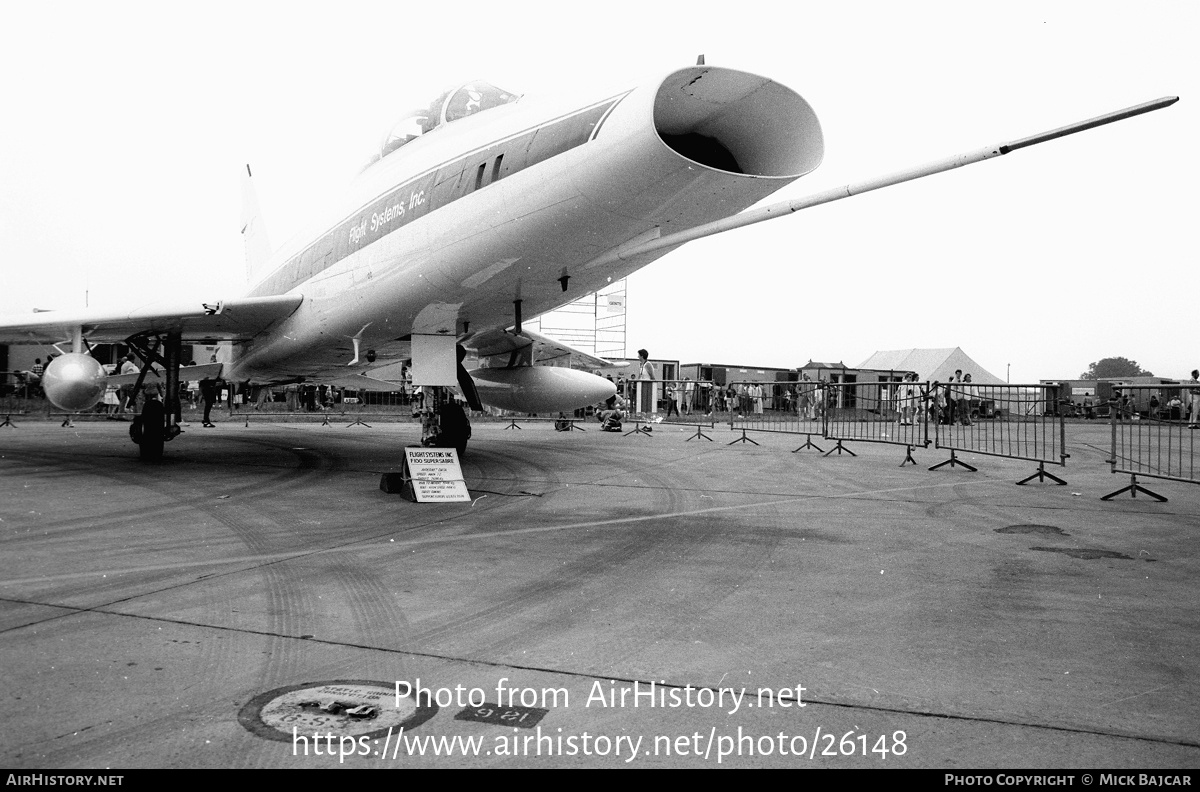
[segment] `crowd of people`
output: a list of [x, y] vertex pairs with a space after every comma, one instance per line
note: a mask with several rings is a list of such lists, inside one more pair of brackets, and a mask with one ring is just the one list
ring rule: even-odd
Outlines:
[[[612, 402], [627, 414], [635, 414], [644, 419], [659, 412], [665, 420], [675, 416], [728, 414], [735, 417], [762, 415], [767, 411], [782, 412], [816, 421], [822, 420], [828, 411], [838, 406], [838, 389], [823, 378], [812, 379], [806, 372], [795, 382], [733, 382], [723, 386], [712, 382], [696, 382], [687, 377], [681, 380], [658, 380], [644, 350], [640, 350], [638, 371], [629, 378], [612, 378], [617, 392]], [[901, 382], [891, 384], [891, 391], [885, 400], [887, 411], [894, 411], [900, 424], [911, 424], [920, 420], [924, 411], [944, 423], [956, 422], [970, 425], [972, 412], [977, 408], [977, 396], [970, 375], [959, 370], [945, 383], [935, 383], [928, 394], [921, 386], [915, 373], [906, 374]], [[613, 403], [607, 403], [596, 412], [613, 408]]]
[[[662, 420], [696, 414], [708, 417], [723, 413], [740, 419], [777, 411], [819, 422], [839, 404], [839, 387], [823, 379], [812, 380], [806, 372], [794, 382], [737, 382], [721, 385], [704, 381], [656, 379], [652, 363], [640, 356], [637, 372], [631, 378], [611, 378], [618, 392], [614, 398], [596, 408], [597, 418], [617, 410], [624, 417], [635, 416], [640, 420]], [[944, 425], [971, 426], [980, 416], [991, 417], [988, 400], [983, 398], [970, 373], [958, 370], [944, 382], [921, 383], [917, 374], [909, 372], [897, 383], [879, 383], [878, 395], [869, 403], [859, 400], [861, 408], [888, 417], [902, 425], [913, 425], [925, 419]], [[1064, 399], [1069, 414], [1093, 418], [1101, 413], [1100, 404], [1124, 417], [1143, 416], [1156, 420], [1187, 421], [1189, 428], [1200, 428], [1200, 371], [1195, 371], [1177, 392], [1165, 387], [1162, 402], [1157, 392], [1149, 391], [1148, 405], [1140, 405], [1129, 388], [1099, 403], [1089, 394], [1076, 404]]]
[[[805, 372], [794, 382], [737, 382], [724, 385], [686, 378], [666, 381], [658, 379], [647, 350], [641, 348], [636, 370], [629, 378], [609, 376], [617, 394], [594, 410], [595, 417], [615, 432], [622, 419], [634, 414], [641, 420], [701, 415], [727, 414], [736, 417], [763, 415], [765, 411], [782, 412], [815, 421], [823, 420], [828, 410], [838, 406], [838, 389], [822, 378], [814, 380]], [[969, 425], [982, 408], [971, 374], [958, 370], [944, 383], [933, 381], [927, 391], [912, 372], [897, 383], [880, 383], [876, 412], [893, 414], [899, 425], [912, 425], [927, 417], [937, 423]], [[269, 402], [284, 401], [287, 412], [331, 410], [336, 404], [360, 401], [364, 395], [317, 384], [288, 384], [280, 388], [233, 386], [213, 378], [181, 382], [180, 402], [193, 408], [204, 407], [203, 425], [211, 428], [211, 408], [222, 400], [235, 409], [252, 403], [257, 411]], [[1099, 401], [1089, 392], [1078, 403], [1064, 397], [1059, 409], [1086, 418], [1096, 418], [1102, 405], [1122, 416], [1188, 422], [1188, 428], [1200, 428], [1200, 370], [1194, 370], [1178, 390], [1165, 388], [1165, 395], [1152, 390], [1142, 406], [1132, 389], [1115, 388], [1111, 397]], [[127, 415], [139, 410], [133, 384], [110, 385], [96, 409], [112, 420], [127, 420]], [[27, 371], [16, 372], [14, 393], [29, 398], [41, 398], [43, 377], [53, 355], [45, 363], [38, 357]], [[133, 352], [106, 367], [108, 374], [137, 375], [142, 369]], [[412, 386], [408, 369], [403, 370], [400, 395], [404, 405], [419, 399], [420, 389]]]

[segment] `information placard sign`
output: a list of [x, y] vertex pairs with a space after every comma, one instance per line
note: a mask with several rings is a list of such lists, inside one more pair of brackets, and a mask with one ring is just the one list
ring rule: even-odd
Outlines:
[[465, 483], [455, 448], [405, 448], [405, 483], [410, 485], [415, 502], [451, 502], [470, 501], [470, 496]]

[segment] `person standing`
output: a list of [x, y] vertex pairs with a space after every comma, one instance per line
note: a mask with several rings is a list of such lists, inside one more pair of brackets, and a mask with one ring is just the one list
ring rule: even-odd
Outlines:
[[[125, 420], [124, 415], [127, 409], [133, 409], [134, 393], [134, 384], [120, 386], [118, 391], [119, 403], [116, 420]], [[135, 362], [134, 354], [128, 353], [119, 368], [117, 373], [121, 375], [138, 374], [139, 369]]]
[[906, 374], [898, 388], [899, 418], [900, 425], [911, 425], [917, 422], [916, 408], [917, 404], [917, 396], [915, 382], [916, 374]]
[[807, 373], [803, 373], [800, 384], [797, 389], [797, 412], [800, 416], [808, 419], [812, 419], [811, 408], [811, 403], [812, 391], [811, 380]]
[[827, 387], [828, 383], [824, 378], [818, 378], [814, 389], [810, 395], [812, 407], [812, 418], [815, 420], [824, 421], [828, 405], [829, 391]]
[[681, 381], [674, 381], [667, 392], [668, 406], [667, 419], [671, 416], [672, 412], [677, 416], [681, 416], [680, 405], [683, 399], [683, 385]]
[[956, 370], [954, 375], [949, 377], [945, 386], [946, 396], [945, 400], [946, 406], [945, 412], [947, 425], [954, 425], [956, 418], [957, 399], [958, 395], [954, 387], [962, 381], [962, 370]]
[[657, 400], [656, 387], [655, 383], [656, 375], [653, 364], [649, 362], [647, 349], [639, 349], [638, 354], [638, 369], [636, 375], [636, 389], [637, 412], [647, 414], [656, 412]]
[[935, 379], [931, 384], [929, 395], [929, 401], [928, 408], [930, 420], [936, 425], [942, 424], [942, 418], [945, 402], [942, 387]]
[[204, 407], [202, 427], [207, 428], [213, 428], [216, 426], [210, 420], [211, 409], [217, 398], [218, 392], [218, 381], [207, 377], [199, 381], [199, 387]]
[[35, 358], [35, 362], [30, 369], [26, 381], [31, 386], [34, 393], [37, 394], [41, 392], [41, 383], [45, 368], [40, 358]]
[[297, 411], [299, 407], [300, 386], [294, 382], [285, 386], [285, 395], [287, 412], [292, 413]]
[[685, 414], [691, 415], [695, 393], [695, 384], [689, 377], [685, 379], [684, 388], [684, 397], [683, 401]]
[[968, 426], [972, 425], [971, 416], [971, 402], [975, 391], [971, 385], [971, 374], [965, 374], [962, 378], [961, 396], [958, 401], [957, 409], [963, 426]]
[[106, 387], [102, 402], [105, 416], [107, 420], [112, 420], [115, 412], [119, 405], [118, 389], [112, 385]]
[[1193, 370], [1189, 382], [1190, 403], [1191, 403], [1190, 421], [1188, 427], [1192, 429], [1200, 428], [1200, 370]]

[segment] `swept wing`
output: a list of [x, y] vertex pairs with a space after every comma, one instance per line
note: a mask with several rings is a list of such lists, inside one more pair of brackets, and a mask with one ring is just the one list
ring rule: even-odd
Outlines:
[[152, 303], [123, 311], [83, 309], [0, 316], [0, 343], [17, 344], [70, 342], [78, 328], [89, 342], [105, 343], [123, 342], [133, 335], [179, 332], [187, 339], [247, 340], [268, 331], [273, 325], [294, 313], [304, 299], [301, 294], [242, 298], [232, 300], [207, 302], [195, 300]]

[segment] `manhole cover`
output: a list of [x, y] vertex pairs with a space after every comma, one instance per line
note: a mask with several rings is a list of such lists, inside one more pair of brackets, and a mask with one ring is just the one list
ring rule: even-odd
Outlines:
[[1037, 551], [1052, 552], [1064, 554], [1074, 558], [1089, 560], [1104, 558], [1113, 558], [1118, 559], [1133, 560], [1131, 556], [1114, 551], [1098, 549], [1075, 548], [1032, 547], [1031, 550]]
[[293, 741], [294, 735], [308, 737], [318, 732], [323, 738], [329, 733], [336, 739], [344, 736], [375, 738], [398, 732], [401, 727], [409, 731], [435, 715], [439, 707], [431, 700], [420, 705], [411, 695], [397, 698], [395, 686], [381, 682], [361, 680], [335, 680], [324, 682], [310, 682], [278, 688], [258, 695], [240, 709], [238, 719], [243, 726], [260, 737], [280, 741]]
[[1069, 534], [1054, 526], [1035, 524], [1021, 524], [995, 529], [995, 532], [1003, 534], [1035, 534], [1065, 536], [1069, 536]]

